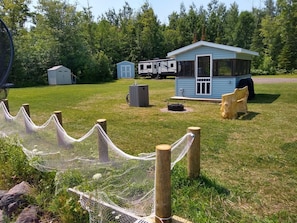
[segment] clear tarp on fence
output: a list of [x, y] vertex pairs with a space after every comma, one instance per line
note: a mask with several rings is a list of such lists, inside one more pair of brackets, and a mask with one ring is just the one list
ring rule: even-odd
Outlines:
[[[58, 194], [60, 187], [64, 179], [63, 174], [71, 172], [80, 176], [82, 180], [76, 185], [68, 190], [80, 196], [80, 202], [83, 208], [89, 212], [90, 216], [90, 222], [148, 222], [148, 217], [154, 215], [154, 194], [155, 172], [155, 152], [133, 156], [126, 153], [114, 145], [110, 139], [99, 124], [95, 124], [85, 135], [80, 138], [76, 139], [68, 135], [57, 119], [56, 115], [52, 115], [43, 125], [37, 126], [30, 118], [22, 106], [16, 116], [10, 115], [2, 101], [0, 107], [0, 132], [6, 136], [16, 136], [24, 152], [27, 156], [31, 165], [41, 171], [56, 171], [56, 189]], [[193, 135], [188, 133], [175, 142], [171, 148], [171, 169], [180, 160], [185, 156], [193, 140]]]

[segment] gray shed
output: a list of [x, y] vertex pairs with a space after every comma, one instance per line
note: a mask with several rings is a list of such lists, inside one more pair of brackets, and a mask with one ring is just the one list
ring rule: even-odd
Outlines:
[[135, 76], [135, 67], [134, 63], [127, 61], [124, 61], [117, 63], [117, 77], [118, 79], [125, 78], [134, 78]]
[[65, 67], [62, 65], [57, 65], [59, 66], [55, 66], [49, 69], [48, 70], [48, 81], [49, 85], [61, 85], [72, 84], [72, 76], [71, 71], [69, 68]]

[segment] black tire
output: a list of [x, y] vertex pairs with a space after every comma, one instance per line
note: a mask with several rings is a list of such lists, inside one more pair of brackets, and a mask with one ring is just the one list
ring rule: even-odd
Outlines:
[[247, 78], [245, 79], [241, 79], [238, 84], [237, 87], [238, 88], [242, 88], [246, 86], [248, 86], [249, 94], [249, 95], [248, 99], [250, 100], [254, 98], [255, 97], [254, 86], [253, 80], [251, 78]]

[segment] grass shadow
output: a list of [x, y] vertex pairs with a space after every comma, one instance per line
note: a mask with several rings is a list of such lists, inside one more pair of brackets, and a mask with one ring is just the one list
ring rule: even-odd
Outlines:
[[254, 99], [247, 101], [250, 103], [272, 103], [279, 98], [280, 94], [256, 94]]
[[290, 142], [285, 143], [280, 147], [281, 149], [284, 153], [284, 154], [288, 159], [289, 160], [296, 162], [297, 160], [297, 156], [294, 154], [296, 154], [297, 144], [297, 139], [296, 141]]
[[251, 120], [257, 116], [259, 113], [260, 115], [260, 113], [248, 111], [248, 113], [246, 114], [239, 114], [238, 120]]
[[[284, 164], [285, 162], [286, 168], [286, 173], [292, 177], [292, 178], [296, 178], [296, 166], [295, 168], [297, 161], [296, 151], [297, 147], [297, 140], [294, 141], [288, 142], [287, 142], [280, 146], [280, 148], [282, 151], [282, 164]], [[294, 182], [289, 180], [288, 183]], [[294, 186], [295, 188], [295, 185]]]
[[292, 150], [292, 153], [294, 150], [294, 154], [297, 148], [297, 139], [296, 141], [290, 142], [288, 142], [282, 145], [281, 148], [281, 149], [285, 151], [290, 150]]
[[210, 188], [215, 190], [218, 194], [229, 195], [230, 195], [230, 190], [229, 190], [223, 186], [219, 184], [214, 180], [213, 180], [208, 177], [204, 175], [200, 175], [198, 179], [201, 185], [207, 188]]
[[186, 168], [185, 169], [183, 165], [177, 164], [174, 168], [171, 176], [172, 180], [172, 188], [175, 188], [179, 190], [189, 190], [185, 188], [195, 188], [195, 191], [200, 190], [201, 187], [201, 191], [209, 191], [206, 193], [210, 193], [214, 192], [220, 195], [222, 195], [226, 196], [230, 195], [230, 190], [229, 190], [223, 186], [216, 182], [216, 180], [209, 177], [206, 174], [200, 173], [200, 175], [194, 178], [184, 177], [188, 175]]

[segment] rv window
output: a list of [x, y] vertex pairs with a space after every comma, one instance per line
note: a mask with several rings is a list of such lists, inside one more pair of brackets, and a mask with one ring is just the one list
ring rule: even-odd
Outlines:
[[144, 65], [142, 63], [140, 66], [141, 71], [142, 70], [144, 69]]
[[151, 65], [147, 65], [147, 69], [151, 69]]
[[173, 68], [174, 67], [174, 63], [171, 63], [170, 67]]
[[157, 67], [155, 63], [154, 68], [156, 68]]
[[178, 73], [177, 71], [177, 76], [182, 76], [193, 77], [195, 76], [194, 72], [195, 68], [194, 61], [181, 61], [177, 63], [177, 67]]

